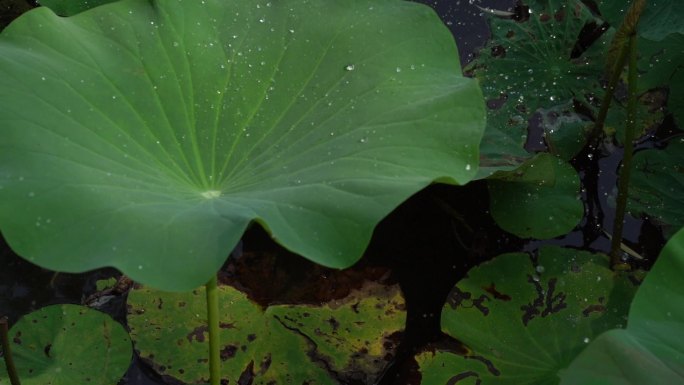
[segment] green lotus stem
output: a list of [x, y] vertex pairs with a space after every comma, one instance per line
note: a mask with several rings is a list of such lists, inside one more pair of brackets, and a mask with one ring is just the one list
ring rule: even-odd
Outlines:
[[589, 142], [598, 148], [597, 140], [602, 136], [608, 111], [614, 95], [616, 87], [626, 63], [630, 45], [629, 40], [636, 35], [637, 27], [639, 19], [646, 5], [645, 0], [634, 0], [627, 11], [623, 21], [614, 37], [609, 50], [607, 61], [607, 70], [609, 78], [608, 86], [600, 107], [599, 113], [593, 128], [589, 135]]
[[614, 95], [617, 84], [627, 59], [627, 54], [629, 50], [628, 45], [624, 45], [619, 52], [616, 64], [612, 69], [612, 72], [608, 75], [610, 76], [606, 92], [602, 101], [598, 115], [589, 137], [589, 143], [593, 143], [596, 146], [595, 142], [602, 136], [608, 111]]
[[0, 320], [0, 338], [4, 355], [4, 359], [9, 377], [10, 383], [12, 385], [20, 385], [19, 377], [14, 364], [13, 358], [9, 341], [8, 332], [8, 323], [6, 317], [2, 317]]
[[209, 336], [209, 356], [210, 378], [210, 385], [220, 385], [221, 372], [220, 353], [220, 345], [219, 312], [217, 277], [215, 274], [212, 279], [208, 281], [205, 286], [206, 290], [207, 312]]
[[621, 262], [620, 256], [621, 252], [620, 243], [621, 243], [631, 170], [631, 165], [633, 154], [636, 119], [637, 97], [637, 64], [636, 35], [632, 35], [629, 39], [628, 47], [629, 53], [628, 92], [627, 119], [625, 131], [624, 148], [623, 160], [620, 168], [615, 218], [611, 246], [611, 259], [613, 267], [619, 266]]

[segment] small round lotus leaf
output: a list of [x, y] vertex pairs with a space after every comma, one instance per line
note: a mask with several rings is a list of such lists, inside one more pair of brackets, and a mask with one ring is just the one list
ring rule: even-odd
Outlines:
[[[47, 306], [22, 317], [9, 331], [12, 353], [22, 385], [70, 385], [79, 384], [116, 385], [129, 367], [132, 355], [131, 342], [127, 333], [122, 326], [106, 314], [82, 306], [66, 304]], [[9, 385], [4, 359], [0, 361], [0, 384]]]
[[583, 204], [579, 197], [580, 182], [577, 174], [570, 164], [550, 154], [541, 153], [514, 171], [494, 173], [488, 180], [488, 188], [490, 195], [490, 206], [492, 216], [501, 228], [520, 237], [544, 239], [556, 237], [570, 232], [580, 221], [584, 213]]

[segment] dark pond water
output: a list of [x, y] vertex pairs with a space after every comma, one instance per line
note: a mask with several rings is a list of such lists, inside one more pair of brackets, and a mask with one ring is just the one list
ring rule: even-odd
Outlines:
[[[446, 346], [459, 351], [459, 343], [442, 334], [439, 325], [441, 308], [449, 291], [470, 267], [504, 252], [536, 249], [542, 242], [527, 242], [506, 234], [495, 225], [489, 215], [486, 185], [481, 181], [462, 187], [433, 185], [420, 192], [399, 207], [378, 226], [364, 258], [351, 271], [341, 272], [319, 267], [279, 247], [258, 227], [250, 229], [244, 236], [239, 257], [230, 259], [224, 269], [257, 300], [265, 304], [320, 301], [343, 295], [349, 289], [359, 285], [363, 279], [388, 274], [389, 280], [400, 284], [407, 303], [407, 325], [396, 355], [390, 361], [379, 385], [419, 384], [420, 377], [412, 358], [415, 352], [428, 346]], [[0, 244], [0, 314], [8, 315], [11, 324], [22, 315], [48, 304], [63, 303], [79, 303], [95, 291], [95, 280], [118, 275], [114, 269], [104, 269], [84, 274], [56, 274], [34, 266], [15, 255], [2, 240]], [[598, 230], [600, 225], [609, 232], [612, 227], [613, 212], [607, 203], [607, 197], [613, 193], [621, 153], [617, 151], [609, 157], [601, 158], [582, 152], [572, 163], [582, 176], [586, 215], [580, 226], [573, 232], [561, 238], [543, 242], [606, 251], [609, 247], [609, 240]], [[468, 62], [488, 38], [487, 25], [480, 9], [467, 0], [440, 0], [425, 3], [433, 7], [454, 34], [464, 63]], [[662, 236], [654, 226], [636, 219], [628, 219], [625, 236], [626, 242], [647, 258], [655, 258], [663, 243]], [[165, 383], [144, 364], [136, 360], [120, 385], [145, 385]], [[0, 23], [6, 23], [19, 13], [29, 8], [31, 2], [0, 0]], [[106, 310], [118, 320], [125, 323], [123, 297], [108, 303]], [[510, 0], [483, 1], [474, 3], [493, 9], [512, 10], [515, 2]], [[656, 136], [644, 142], [641, 146], [655, 146], [661, 137]], [[665, 136], [673, 127], [666, 121], [658, 135]], [[280, 278], [276, 280], [267, 274], [276, 264]]]

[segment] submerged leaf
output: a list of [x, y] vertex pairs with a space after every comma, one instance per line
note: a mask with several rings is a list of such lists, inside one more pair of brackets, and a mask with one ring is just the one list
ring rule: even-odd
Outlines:
[[[246, 295], [230, 286], [219, 286], [221, 338], [222, 377], [235, 384], [245, 375], [258, 383], [293, 383], [330, 384], [336, 379], [345, 383], [353, 380], [369, 384], [376, 381], [387, 363], [386, 357], [394, 355], [395, 342], [393, 334], [403, 331], [405, 319], [404, 302], [398, 287], [368, 283], [346, 297], [320, 305], [274, 305], [263, 309], [248, 299]], [[136, 348], [144, 359], [151, 363], [160, 374], [172, 377], [189, 384], [202, 384], [207, 381], [204, 377], [208, 371], [208, 364], [205, 358], [208, 347], [206, 321], [204, 314], [204, 290], [199, 289], [189, 293], [170, 293], [141, 288], [131, 292], [128, 298], [129, 310], [128, 321]]]
[[[123, 327], [106, 314], [81, 306], [67, 304], [48, 306], [22, 317], [10, 330], [9, 334], [12, 344], [11, 349], [22, 385], [63, 385], [86, 384], [111, 385], [117, 384], [130, 365], [132, 350], [130, 339]], [[0, 359], [0, 385], [10, 385], [4, 361]]]
[[434, 12], [424, 5], [395, 0], [355, 0], [347, 2], [296, 0], [254, 2], [238, 0], [172, 1], [121, 0], [63, 19], [45, 8], [37, 8], [19, 18], [0, 34], [0, 125], [4, 139], [0, 144], [0, 229], [13, 250], [42, 267], [75, 273], [103, 266], [114, 266], [135, 280], [167, 290], [189, 290], [206, 282], [218, 270], [251, 221], [261, 224], [281, 245], [318, 263], [337, 268], [352, 265], [362, 254], [377, 223], [401, 202], [433, 181], [466, 184], [477, 172], [477, 148], [484, 126], [484, 108], [477, 82], [462, 77], [453, 37]]
[[635, 290], [634, 279], [627, 274], [618, 274], [611, 271], [606, 257], [581, 251], [556, 247], [543, 247], [534, 261], [525, 253], [504, 254], [471, 270], [466, 278], [460, 281], [449, 295], [442, 314], [442, 330], [468, 346], [471, 350], [467, 355], [461, 356], [446, 352], [424, 352], [417, 357], [423, 376], [423, 385], [458, 383], [489, 385], [525, 385], [558, 384], [557, 371], [567, 366], [589, 341], [605, 330], [624, 325], [628, 306]]

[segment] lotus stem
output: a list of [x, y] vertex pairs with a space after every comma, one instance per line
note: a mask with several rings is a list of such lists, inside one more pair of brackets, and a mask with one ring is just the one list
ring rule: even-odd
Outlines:
[[633, 155], [636, 120], [637, 96], [637, 62], [636, 35], [630, 35], [628, 46], [629, 50], [628, 93], [627, 120], [625, 130], [624, 149], [623, 160], [620, 167], [615, 217], [611, 247], [611, 259], [613, 268], [618, 267], [622, 264], [620, 255], [621, 251], [620, 245], [622, 240], [622, 236], [631, 170], [631, 164]]
[[593, 128], [590, 134], [589, 141], [593, 144], [595, 148], [598, 147], [597, 141], [602, 137], [608, 111], [614, 95], [616, 87], [625, 64], [626, 64], [628, 50], [628, 46], [624, 45], [620, 50], [616, 61], [616, 65], [612, 67], [612, 71], [609, 75], [609, 80], [606, 92], [602, 101], [598, 115]]
[[207, 312], [209, 336], [209, 355], [210, 385], [220, 385], [221, 373], [220, 350], [219, 308], [218, 297], [217, 276], [215, 275], [205, 284], [206, 292]]
[[8, 322], [6, 317], [2, 317], [0, 320], [0, 338], [4, 355], [4, 359], [9, 377], [10, 383], [12, 385], [20, 385], [19, 377], [14, 364], [13, 358], [9, 341], [8, 332]]
[[608, 111], [611, 103], [621, 74], [627, 60], [631, 38], [636, 35], [637, 27], [639, 19], [645, 7], [645, 0], [634, 0], [627, 12], [623, 21], [615, 35], [610, 47], [607, 62], [607, 70], [609, 78], [607, 89], [601, 104], [597, 118], [593, 128], [589, 136], [589, 142], [598, 148], [598, 143], [596, 143], [602, 136]]

